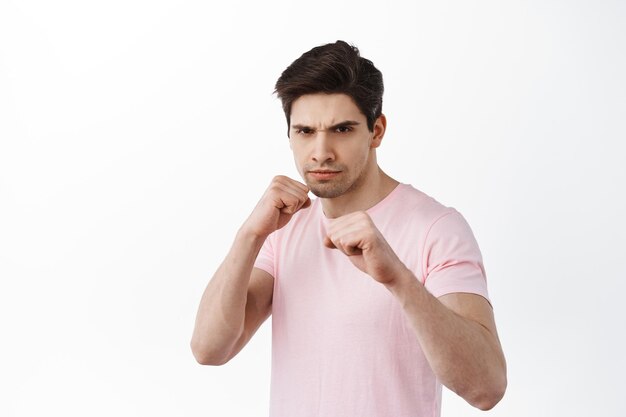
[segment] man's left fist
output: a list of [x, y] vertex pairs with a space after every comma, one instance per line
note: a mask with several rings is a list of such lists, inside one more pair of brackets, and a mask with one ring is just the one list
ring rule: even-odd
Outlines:
[[392, 283], [406, 268], [389, 245], [366, 212], [358, 211], [330, 220], [327, 227], [327, 235], [324, 240], [324, 245], [330, 248], [335, 248], [347, 255], [352, 263], [362, 271], [371, 276], [377, 281], [388, 285]]

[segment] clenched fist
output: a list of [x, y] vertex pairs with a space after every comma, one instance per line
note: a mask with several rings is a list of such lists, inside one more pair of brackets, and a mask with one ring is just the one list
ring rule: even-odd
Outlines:
[[244, 224], [242, 228], [255, 235], [261, 237], [266, 237], [270, 234], [286, 225], [294, 214], [302, 208], [308, 207], [312, 204], [308, 195], [309, 189], [306, 185], [285, 176], [279, 175], [274, 177], [269, 186]]
[[367, 213], [363, 211], [358, 211], [330, 220], [327, 227], [327, 235], [324, 240], [324, 245], [332, 249], [336, 248], [348, 256], [350, 261], [359, 269], [383, 284], [391, 284], [406, 267], [395, 253]]

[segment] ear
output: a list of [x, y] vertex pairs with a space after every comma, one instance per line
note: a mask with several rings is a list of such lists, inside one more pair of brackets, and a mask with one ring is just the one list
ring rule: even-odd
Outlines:
[[375, 148], [379, 147], [381, 143], [386, 130], [386, 116], [382, 113], [376, 120], [373, 127], [373, 135], [371, 143], [369, 148]]

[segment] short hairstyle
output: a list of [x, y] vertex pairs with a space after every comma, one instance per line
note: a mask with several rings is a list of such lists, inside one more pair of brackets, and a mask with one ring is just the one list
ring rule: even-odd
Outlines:
[[291, 109], [292, 103], [297, 99], [305, 94], [326, 93], [342, 93], [351, 97], [359, 109], [366, 116], [368, 129], [372, 131], [376, 120], [382, 113], [382, 98], [384, 90], [382, 74], [369, 59], [361, 57], [358, 48], [343, 41], [339, 40], [333, 43], [318, 46], [304, 53], [283, 71], [276, 83], [274, 92], [281, 101], [286, 118], [289, 132]]

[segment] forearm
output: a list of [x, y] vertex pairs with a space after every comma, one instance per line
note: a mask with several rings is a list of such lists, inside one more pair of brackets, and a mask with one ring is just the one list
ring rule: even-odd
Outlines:
[[241, 229], [237, 234], [230, 250], [208, 284], [202, 296], [198, 310], [191, 345], [193, 354], [200, 363], [219, 364], [226, 360], [242, 333], [244, 326], [248, 287], [253, 266], [265, 238], [256, 236]]
[[444, 305], [427, 291], [411, 271], [407, 269], [388, 288], [401, 304], [416, 334], [425, 355], [433, 371], [442, 383], [465, 399], [471, 404], [482, 409], [488, 409], [497, 403], [503, 394], [506, 386], [506, 367], [497, 336], [479, 323], [459, 315]]

